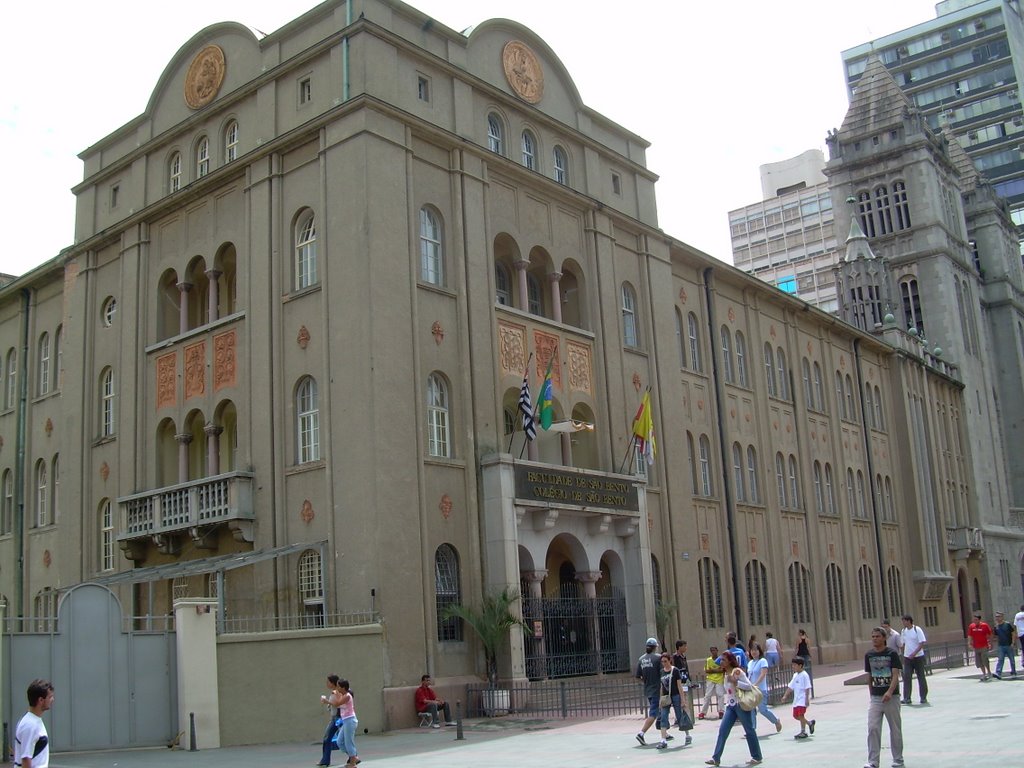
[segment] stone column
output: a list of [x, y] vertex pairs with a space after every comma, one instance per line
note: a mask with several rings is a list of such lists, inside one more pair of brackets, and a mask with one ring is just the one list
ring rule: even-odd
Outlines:
[[179, 333], [183, 334], [189, 330], [189, 293], [194, 284], [182, 281], [177, 284], [180, 293], [179, 310]]
[[573, 467], [571, 439], [571, 433], [563, 432], [560, 435], [561, 446], [562, 464], [567, 467]]
[[212, 322], [218, 318], [219, 290], [218, 278], [221, 276], [222, 272], [215, 269], [210, 269], [205, 272], [208, 279], [208, 322]]
[[517, 275], [517, 298], [516, 307], [524, 311], [529, 311], [529, 306], [527, 272], [530, 262], [527, 260], [520, 259], [514, 263]]
[[552, 306], [552, 319], [556, 322], [562, 323], [562, 318], [560, 284], [561, 273], [557, 272], [553, 272], [548, 275], [550, 286], [550, 291]]
[[189, 453], [189, 446], [193, 438], [192, 433], [180, 433], [175, 435], [175, 440], [179, 443], [178, 454], [178, 482], [183, 483], [188, 481]]
[[579, 571], [575, 574], [577, 579], [583, 586], [584, 596], [588, 603], [587, 609], [590, 619], [595, 669], [598, 675], [604, 675], [599, 620], [596, 609], [596, 584], [601, 578], [601, 571]]
[[[528, 619], [542, 622], [542, 633], [538, 639], [534, 633], [536, 628], [531, 624], [528, 628], [534, 638], [535, 646], [535, 657], [532, 662], [527, 658], [527, 677], [531, 679], [548, 679], [546, 651], [546, 639], [543, 633], [543, 610]], [[537, 607], [541, 608], [539, 601], [543, 599], [542, 582], [547, 574], [547, 570], [521, 571], [521, 577], [527, 581], [529, 586], [529, 600], [538, 601]]]
[[223, 431], [223, 427], [213, 423], [209, 423], [204, 426], [204, 432], [207, 438], [207, 476], [214, 476], [219, 474], [219, 436]]

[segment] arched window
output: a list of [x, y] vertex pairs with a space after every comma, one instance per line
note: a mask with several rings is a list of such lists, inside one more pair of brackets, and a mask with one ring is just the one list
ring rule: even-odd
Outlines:
[[201, 138], [196, 146], [196, 178], [201, 178], [209, 173], [210, 167], [209, 139], [205, 136]]
[[788, 370], [786, 356], [783, 349], [780, 346], [777, 350], [778, 382], [779, 397], [784, 400], [790, 400]]
[[173, 193], [177, 191], [181, 188], [182, 173], [181, 160], [181, 156], [179, 152], [174, 152], [171, 156], [168, 162], [168, 189], [169, 193]]
[[[54, 341], [55, 353], [54, 351], [55, 367], [53, 373], [53, 377], [55, 384], [55, 389], [59, 391], [62, 384], [63, 362], [63, 326], [59, 325], [54, 335]], [[2, 374], [0, 374], [0, 381], [2, 381]]]
[[315, 217], [311, 210], [306, 210], [297, 220], [295, 228], [295, 290], [301, 290], [318, 283], [317, 240]]
[[810, 368], [810, 363], [805, 356], [802, 360], [801, 367], [805, 401], [809, 410], [815, 410], [815, 406], [814, 393], [812, 387]]
[[834, 562], [826, 567], [825, 576], [828, 615], [830, 621], [846, 621], [845, 599], [841, 569]]
[[112, 571], [115, 566], [115, 536], [111, 501], [105, 498], [100, 504], [99, 512], [100, 544], [99, 562], [101, 571]]
[[884, 431], [886, 427], [884, 417], [884, 410], [882, 406], [882, 401], [880, 388], [875, 386], [874, 391], [873, 407], [874, 409], [874, 425], [876, 429]]
[[35, 474], [35, 480], [36, 492], [35, 496], [36, 508], [35, 527], [43, 527], [49, 524], [48, 514], [48, 476], [46, 462], [41, 459], [36, 463]]
[[115, 393], [113, 372], [111, 368], [105, 368], [101, 375], [100, 390], [101, 397], [100, 406], [100, 413], [101, 437], [109, 437], [115, 435]]
[[773, 397], [777, 396], [777, 391], [775, 373], [774, 353], [770, 344], [765, 342], [764, 349], [764, 360], [766, 375], [766, 381], [769, 395]]
[[788, 567], [788, 582], [791, 606], [791, 618], [793, 624], [804, 624], [811, 622], [811, 606], [809, 586], [809, 572], [802, 564], [795, 562]]
[[638, 346], [638, 334], [636, 312], [636, 297], [633, 287], [627, 283], [623, 283], [621, 291], [623, 330], [624, 345], [634, 348]]
[[568, 159], [565, 150], [561, 147], [555, 146], [553, 150], [553, 177], [556, 182], [564, 185], [568, 185]]
[[865, 382], [864, 387], [865, 407], [864, 405], [866, 427], [875, 428], [876, 426], [873, 421], [874, 415], [873, 403], [872, 401], [873, 393], [872, 386]]
[[681, 369], [685, 369], [687, 364], [685, 341], [683, 326], [682, 314], [678, 307], [675, 310], [675, 323], [677, 342], [677, 350], [679, 357], [679, 365]]
[[503, 124], [500, 118], [496, 114], [490, 113], [487, 119], [487, 131], [488, 147], [490, 151], [500, 155], [504, 153], [503, 138]]
[[759, 487], [759, 476], [757, 464], [756, 451], [752, 445], [747, 447], [747, 475], [748, 481], [749, 501], [756, 504], [760, 502]]
[[656, 558], [652, 553], [651, 557], [652, 579], [652, 588], [655, 606], [661, 605], [663, 599], [661, 585], [660, 566]]
[[524, 130], [521, 139], [522, 163], [525, 167], [531, 170], [536, 170], [536, 140], [533, 135], [529, 130]]
[[813, 482], [815, 498], [815, 506], [816, 512], [820, 515], [825, 513], [823, 481], [821, 466], [819, 461], [815, 460], [813, 464]]
[[439, 374], [433, 373], [428, 376], [427, 383], [427, 418], [428, 454], [434, 457], [451, 458], [451, 447], [449, 439], [449, 400], [447, 384]]
[[511, 279], [508, 269], [502, 264], [495, 264], [496, 303], [503, 306], [512, 306], [511, 283]]
[[835, 373], [835, 386], [838, 406], [840, 409], [842, 419], [848, 419], [848, 414], [845, 396], [844, 395], [842, 374], [837, 370]]
[[885, 517], [885, 512], [883, 492], [883, 483], [881, 474], [876, 474], [874, 486], [874, 492], [876, 515], [881, 516], [883, 520]]
[[711, 629], [724, 627], [724, 616], [722, 602], [721, 570], [719, 564], [709, 557], [703, 557], [698, 562], [698, 574], [700, 590], [702, 623], [704, 629]]
[[748, 620], [751, 625], [758, 625], [762, 626], [771, 624], [771, 619], [769, 605], [767, 571], [764, 564], [755, 559], [748, 562], [745, 567], [745, 578], [748, 608]]
[[872, 212], [872, 201], [870, 193], [865, 190], [858, 193], [858, 209], [861, 226], [866, 236], [870, 238], [875, 237], [875, 224]]
[[851, 421], [858, 422], [858, 414], [857, 405], [854, 396], [854, 389], [851, 376], [846, 374], [844, 384], [844, 391], [846, 402], [845, 410], [848, 414]]
[[3, 471], [1, 488], [2, 496], [0, 500], [0, 530], [0, 535], [6, 535], [12, 533], [13, 529], [13, 475], [11, 469], [7, 469]]
[[867, 517], [864, 476], [861, 470], [858, 470], [856, 475], [857, 485], [857, 516], [863, 519]]
[[787, 508], [785, 473], [784, 458], [782, 452], [777, 452], [775, 459], [775, 470], [776, 476], [777, 494], [780, 508]]
[[813, 368], [815, 400], [818, 410], [823, 412], [827, 412], [827, 405], [824, 396], [822, 371], [818, 363], [814, 361]]
[[459, 572], [459, 558], [454, 548], [448, 544], [442, 544], [435, 552], [435, 596], [437, 624], [437, 640], [441, 642], [458, 642], [463, 640], [463, 621], [457, 617], [445, 618], [445, 613], [451, 605], [461, 604], [461, 592]]
[[101, 310], [101, 318], [104, 327], [111, 327], [116, 317], [118, 306], [116, 298], [112, 296], [108, 296], [103, 303]]
[[224, 150], [223, 155], [225, 164], [234, 161], [238, 156], [239, 132], [239, 125], [237, 121], [233, 120], [226, 125], [224, 132]]
[[741, 331], [737, 331], [735, 335], [735, 350], [736, 354], [738, 382], [741, 387], [749, 387], [749, 379], [747, 371], [745, 338]]
[[710, 453], [711, 455], [710, 444], [706, 435], [701, 435], [699, 439], [699, 457], [702, 495], [708, 497], [714, 495], [714, 487], [712, 479]]
[[37, 395], [41, 396], [47, 394], [50, 389], [50, 335], [45, 332], [39, 337], [37, 358], [38, 362], [37, 391]]
[[859, 593], [862, 619], [867, 620], [874, 619], [877, 615], [875, 586], [872, 569], [867, 565], [861, 565], [858, 571], [858, 589]]
[[298, 564], [298, 595], [303, 614], [303, 626], [307, 628], [323, 627], [325, 623], [324, 587], [321, 556], [319, 552], [310, 549], [303, 552], [300, 556]]
[[893, 232], [892, 219], [892, 212], [890, 207], [888, 191], [886, 185], [881, 185], [875, 188], [875, 204], [879, 235], [884, 235]]
[[825, 465], [825, 492], [827, 507], [827, 511], [829, 515], [837, 515], [833, 485], [833, 477], [831, 465], [827, 462]]
[[788, 476], [789, 482], [789, 498], [791, 507], [799, 510], [802, 506], [800, 498], [798, 470], [797, 463], [795, 455], [791, 454], [789, 457], [788, 466], [789, 472]]
[[690, 350], [691, 368], [696, 372], [703, 372], [701, 351], [699, 339], [697, 316], [692, 312], [688, 314], [688, 334]]
[[851, 518], [857, 516], [856, 494], [854, 482], [854, 476], [852, 468], [847, 468], [846, 483], [848, 513]]
[[893, 182], [892, 189], [892, 200], [895, 213], [897, 230], [903, 230], [911, 227], [911, 220], [908, 200], [905, 183], [901, 181]]
[[692, 433], [687, 431], [686, 435], [687, 439], [688, 459], [691, 478], [691, 487], [692, 495], [696, 496], [701, 495], [701, 489], [698, 484], [697, 463], [696, 453], [694, 441]]
[[320, 460], [318, 388], [316, 380], [309, 376], [305, 376], [299, 383], [296, 391], [297, 439], [297, 463], [301, 464]]
[[888, 614], [891, 616], [901, 616], [904, 612], [902, 581], [900, 570], [897, 566], [891, 565], [888, 569], [886, 575], [887, 587], [887, 591], [889, 599]]
[[739, 443], [734, 443], [732, 447], [733, 479], [737, 501], [742, 502], [747, 500], [744, 475], [742, 448]]
[[540, 283], [534, 275], [528, 273], [527, 278], [527, 291], [528, 313], [543, 317], [543, 300]]
[[917, 279], [909, 278], [900, 282], [900, 289], [906, 327], [908, 331], [912, 328], [916, 328], [920, 337], [924, 337], [925, 330]]
[[6, 376], [4, 398], [4, 408], [13, 408], [15, 400], [16, 384], [17, 355], [16, 351], [12, 346], [7, 353], [6, 358]]
[[894, 506], [892, 482], [890, 476], [884, 477], [884, 492], [885, 496], [884, 519], [890, 522], [895, 522], [896, 519]]
[[726, 325], [722, 325], [720, 331], [723, 370], [726, 382], [730, 383], [734, 383], [734, 371], [732, 354], [730, 345], [731, 333]]
[[51, 465], [51, 486], [52, 484], [50, 523], [55, 524], [60, 520], [60, 470], [59, 453], [53, 457]]
[[440, 286], [444, 284], [444, 267], [442, 241], [442, 228], [438, 217], [431, 209], [424, 207], [420, 211], [421, 278], [424, 282]]

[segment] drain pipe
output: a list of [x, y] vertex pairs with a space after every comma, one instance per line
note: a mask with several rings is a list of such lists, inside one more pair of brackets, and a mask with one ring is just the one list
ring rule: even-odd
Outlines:
[[[342, 40], [342, 52], [343, 56], [342, 61], [343, 72], [342, 83], [342, 101], [345, 102], [349, 99], [349, 90], [350, 86], [349, 79], [349, 39], [347, 34]], [[352, 4], [353, 0], [346, 0], [346, 28], [350, 26], [352, 22]]]
[[708, 267], [703, 272], [705, 300], [707, 305], [709, 352], [708, 357], [711, 369], [715, 402], [716, 420], [719, 436], [722, 483], [729, 552], [732, 594], [735, 613], [735, 631], [738, 639], [744, 637], [740, 581], [737, 558], [736, 516], [730, 477], [728, 470], [729, 463], [727, 453], [726, 426], [724, 422], [724, 393], [722, 380], [718, 371], [715, 340], [717, 321], [716, 323], [711, 283], [714, 267]]
[[15, 485], [14, 489], [15, 501], [14, 528], [15, 548], [17, 555], [17, 562], [15, 570], [15, 594], [16, 606], [14, 615], [20, 617], [24, 616], [25, 554], [24, 550], [25, 534], [25, 505], [24, 492], [27, 392], [28, 379], [27, 375], [31, 296], [30, 290], [24, 287], [21, 291], [22, 340], [19, 366], [17, 370], [18, 399], [16, 421], [16, 462], [14, 479]]

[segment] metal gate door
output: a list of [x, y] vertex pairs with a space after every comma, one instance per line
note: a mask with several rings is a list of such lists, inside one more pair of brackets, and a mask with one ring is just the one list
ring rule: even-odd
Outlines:
[[534, 627], [534, 636], [526, 642], [526, 665], [528, 678], [534, 680], [627, 671], [629, 667], [626, 624], [626, 603], [623, 597], [579, 598], [528, 598], [523, 601], [524, 619], [529, 627]]
[[117, 597], [105, 587], [85, 583], [62, 595], [56, 622], [39, 619], [9, 619], [4, 645], [4, 667], [7, 671], [4, 712], [9, 714], [11, 733], [25, 710], [27, 684], [34, 678], [49, 679], [55, 686], [55, 702], [47, 724], [53, 750], [88, 750], [168, 744], [177, 734], [176, 663], [175, 634], [167, 627], [154, 632], [133, 629], [131, 617], [124, 617]]

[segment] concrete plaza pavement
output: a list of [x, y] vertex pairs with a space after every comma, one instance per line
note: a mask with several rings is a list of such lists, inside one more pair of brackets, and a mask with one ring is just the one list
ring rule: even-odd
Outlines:
[[[412, 729], [356, 737], [360, 756], [367, 768], [518, 768], [543, 765], [564, 768], [587, 768], [612, 765], [624, 768], [673, 765], [702, 766], [712, 753], [718, 729], [717, 721], [697, 721], [691, 746], [684, 748], [678, 731], [668, 750], [656, 750], [657, 730], [648, 731], [648, 746], [641, 748], [634, 737], [644, 719], [632, 715], [585, 721], [575, 720], [497, 718], [466, 721], [463, 741], [455, 740], [456, 728]], [[980, 683], [977, 671], [971, 667], [937, 672], [929, 677], [929, 705], [916, 704], [901, 707], [907, 768], [958, 768], [983, 764], [1024, 766], [1024, 735], [1020, 715], [1024, 701], [1024, 677]], [[866, 685], [843, 685], [856, 674], [856, 664], [815, 668], [815, 696], [807, 716], [817, 720], [816, 735], [802, 742], [792, 739], [798, 728], [788, 704], [774, 708], [785, 726], [779, 735], [762, 716], [757, 719], [765, 766], [809, 768], [844, 766], [858, 768], [866, 762], [866, 715], [868, 695]], [[51, 756], [50, 768], [309, 768], [320, 759], [319, 744], [301, 743], [226, 748], [191, 752], [165, 748], [85, 753], [58, 753]], [[721, 763], [722, 767], [744, 766], [750, 755], [738, 723], [729, 739]], [[889, 766], [888, 729], [883, 726], [881, 767]], [[344, 764], [344, 756], [334, 753], [334, 764]]]

